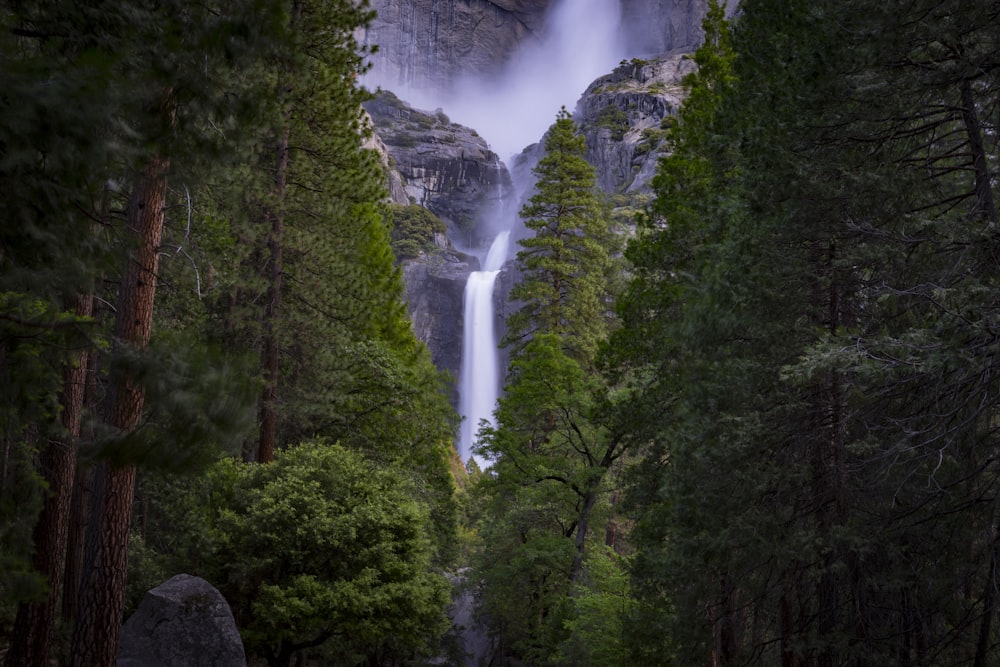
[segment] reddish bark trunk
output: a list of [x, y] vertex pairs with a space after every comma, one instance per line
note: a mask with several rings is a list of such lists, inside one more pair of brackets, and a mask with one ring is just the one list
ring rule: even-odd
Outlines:
[[[63, 620], [70, 621], [75, 618], [81, 578], [82, 580], [85, 533], [93, 482], [93, 475], [90, 465], [78, 463], [73, 486], [66, 549], [64, 583], [61, 612]], [[97, 354], [89, 354], [85, 378], [85, 405], [93, 412], [96, 408], [96, 396]], [[93, 434], [81, 429], [81, 438], [93, 437]]]
[[[44, 667], [47, 662], [61, 586], [69, 516], [76, 463], [76, 451], [82, 416], [87, 357], [87, 352], [79, 352], [63, 370], [63, 390], [60, 397], [62, 410], [61, 421], [63, 437], [50, 439], [40, 458], [40, 470], [48, 485], [48, 493], [33, 534], [34, 547], [33, 566], [39, 573], [47, 578], [48, 594], [44, 601], [20, 604], [17, 614], [6, 664], [19, 667]], [[92, 315], [93, 297], [89, 295], [78, 295], [70, 306], [78, 316]]]
[[[103, 463], [97, 470], [91, 527], [87, 535], [86, 566], [80, 594], [79, 607], [74, 633], [71, 664], [75, 667], [111, 667], [115, 664], [124, 599], [129, 533], [135, 478], [135, 465]], [[136, 239], [122, 280], [115, 330], [119, 344], [140, 348], [147, 346], [150, 338], [166, 197], [169, 159], [154, 156], [132, 193], [128, 209], [128, 229]], [[131, 375], [125, 372], [112, 386], [108, 419], [109, 425], [123, 432], [133, 431], [141, 422], [144, 404], [144, 391]]]

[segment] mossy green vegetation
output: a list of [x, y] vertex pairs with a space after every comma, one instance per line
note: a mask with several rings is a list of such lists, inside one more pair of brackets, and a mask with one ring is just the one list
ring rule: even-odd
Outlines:
[[390, 236], [392, 240], [392, 246], [397, 258], [401, 260], [416, 257], [422, 253], [431, 251], [437, 248], [436, 236], [446, 234], [446, 228], [444, 222], [430, 210], [418, 205], [391, 205], [390, 210], [392, 225]]

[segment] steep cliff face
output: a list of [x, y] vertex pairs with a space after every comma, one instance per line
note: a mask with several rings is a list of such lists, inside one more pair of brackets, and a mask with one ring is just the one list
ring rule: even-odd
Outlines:
[[[586, 160], [595, 167], [598, 188], [609, 194], [649, 194], [659, 158], [664, 155], [666, 133], [684, 98], [682, 78], [695, 69], [694, 63], [682, 53], [645, 60], [637, 59], [623, 62], [609, 74], [601, 77], [590, 84], [577, 103], [573, 116], [586, 140]], [[512, 159], [511, 170], [513, 178], [523, 191], [529, 191], [534, 179], [531, 171], [544, 155], [543, 141], [528, 147]]]
[[[376, 83], [405, 97], [416, 91], [430, 95], [451, 91], [455, 83], [463, 77], [490, 80], [497, 76], [524, 43], [540, 40], [547, 31], [546, 18], [560, 0], [373, 0], [372, 5], [378, 15], [368, 30], [360, 34], [361, 42], [380, 48], [372, 60], [371, 78]], [[706, 12], [707, 0], [619, 0], [621, 41], [626, 58], [645, 57], [693, 50], [702, 40], [701, 23]], [[738, 0], [729, 0], [730, 12]]]
[[510, 177], [503, 163], [474, 130], [451, 122], [443, 112], [427, 112], [414, 109], [386, 91], [364, 105], [374, 123], [376, 133], [386, 149], [390, 164], [399, 176], [408, 201], [426, 207], [446, 221], [451, 239], [462, 239], [468, 245], [476, 245], [474, 223], [483, 213], [512, 192]]
[[[436, 253], [428, 253], [418, 258], [406, 261], [403, 265], [403, 275], [405, 286], [405, 295], [416, 336], [427, 345], [433, 362], [438, 369], [450, 373], [453, 378], [460, 378], [464, 311], [463, 295], [466, 283], [471, 272], [479, 268], [478, 260], [451, 249], [444, 249]], [[458, 407], [457, 387], [453, 387], [450, 398], [453, 406]]]
[[685, 75], [694, 70], [694, 63], [685, 56], [679, 54], [660, 58], [624, 62], [610, 74], [600, 78], [590, 85], [578, 102], [575, 116], [587, 140], [587, 159], [596, 169], [599, 188], [609, 193], [648, 192], [659, 159], [663, 154], [663, 140], [672, 118], [680, 106], [684, 93], [681, 82]]
[[381, 85], [399, 92], [415, 89], [424, 89], [434, 92], [446, 91], [463, 74], [488, 77], [498, 74], [504, 64], [522, 43], [535, 37], [542, 28], [545, 13], [554, 0], [374, 0], [372, 4], [379, 17], [361, 36], [363, 44], [378, 45], [379, 51], [373, 59], [372, 77]]
[[703, 38], [701, 24], [707, 9], [707, 0], [621, 0], [622, 24], [626, 32], [628, 44], [628, 56], [635, 57], [662, 54], [670, 52], [693, 51]]

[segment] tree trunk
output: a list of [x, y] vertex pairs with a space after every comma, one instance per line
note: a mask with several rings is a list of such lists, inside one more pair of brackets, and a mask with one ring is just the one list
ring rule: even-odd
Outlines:
[[[85, 535], [93, 483], [93, 471], [89, 464], [78, 463], [73, 486], [66, 546], [64, 584], [61, 615], [64, 621], [71, 621], [75, 619], [79, 592], [83, 569]], [[96, 412], [96, 398], [97, 354], [91, 353], [88, 358], [85, 380], [85, 404], [92, 412]], [[91, 429], [81, 429], [81, 438], [93, 437], [93, 433], [88, 433]]]
[[[50, 439], [40, 458], [40, 470], [48, 486], [48, 493], [33, 534], [34, 549], [33, 566], [39, 573], [47, 578], [48, 592], [46, 600], [33, 603], [23, 603], [19, 606], [7, 660], [8, 665], [20, 667], [44, 667], [47, 661], [61, 588], [69, 516], [76, 464], [76, 449], [81, 425], [88, 352], [82, 351], [63, 369], [63, 389], [60, 397], [62, 437]], [[76, 315], [86, 317], [92, 315], [93, 295], [76, 295], [71, 305]]]
[[278, 144], [276, 172], [276, 204], [271, 216], [272, 225], [268, 240], [268, 247], [270, 252], [268, 298], [264, 316], [264, 335], [262, 356], [265, 384], [260, 406], [260, 430], [257, 454], [257, 462], [268, 463], [273, 460], [276, 441], [277, 427], [276, 404], [278, 400], [279, 370], [279, 347], [277, 339], [278, 321], [281, 311], [282, 267], [282, 236], [284, 221], [283, 211], [287, 180], [289, 139], [287, 129]]
[[[72, 666], [77, 667], [111, 667], [115, 664], [124, 599], [130, 522], [136, 470], [134, 463], [116, 464], [105, 462], [98, 467], [90, 529], [87, 536], [86, 563], [72, 645]], [[115, 329], [118, 344], [146, 348], [150, 338], [166, 197], [169, 160], [161, 156], [153, 156], [132, 193], [127, 214], [128, 230], [136, 238], [122, 280]], [[141, 422], [144, 404], [144, 391], [128, 372], [112, 383], [108, 419], [109, 425], [122, 432], [133, 431]], [[173, 118], [169, 106], [162, 109], [167, 117]]]
[[981, 126], [979, 121], [971, 82], [967, 80], [961, 83], [962, 115], [971, 152], [975, 176], [975, 188], [977, 203], [976, 217], [990, 223], [994, 224], [998, 222], [987, 155], [984, 146]]
[[586, 492], [583, 499], [583, 505], [578, 517], [575, 544], [576, 551], [572, 565], [571, 574], [571, 584], [579, 584], [582, 574], [586, 548], [586, 540], [589, 527], [589, 518], [597, 499], [597, 493], [596, 489], [591, 489]]
[[[279, 399], [279, 366], [278, 323], [281, 313], [282, 265], [282, 239], [285, 217], [285, 205], [289, 164], [290, 130], [289, 126], [290, 110], [286, 108], [286, 114], [277, 147], [275, 175], [274, 209], [271, 213], [271, 228], [268, 239], [270, 259], [268, 298], [264, 316], [264, 336], [262, 354], [262, 363], [265, 379], [265, 386], [261, 399], [259, 411], [260, 427], [257, 455], [257, 462], [267, 463], [273, 460], [277, 434], [277, 418], [276, 405]], [[303, 10], [301, 0], [293, 0], [290, 21], [290, 33], [296, 32]], [[279, 84], [279, 99], [289, 96], [293, 89], [286, 81]]]

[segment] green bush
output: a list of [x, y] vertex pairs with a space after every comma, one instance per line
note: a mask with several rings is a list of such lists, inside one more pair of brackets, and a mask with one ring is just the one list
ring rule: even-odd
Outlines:
[[431, 251], [436, 247], [434, 238], [435, 234], [443, 234], [446, 230], [443, 221], [427, 209], [418, 205], [391, 205], [392, 228], [391, 233], [392, 246], [398, 260], [419, 256], [420, 252]]
[[630, 125], [629, 118], [626, 112], [614, 105], [610, 105], [603, 108], [599, 113], [595, 122], [598, 127], [607, 128], [611, 130], [611, 138], [619, 142], [623, 138]]

